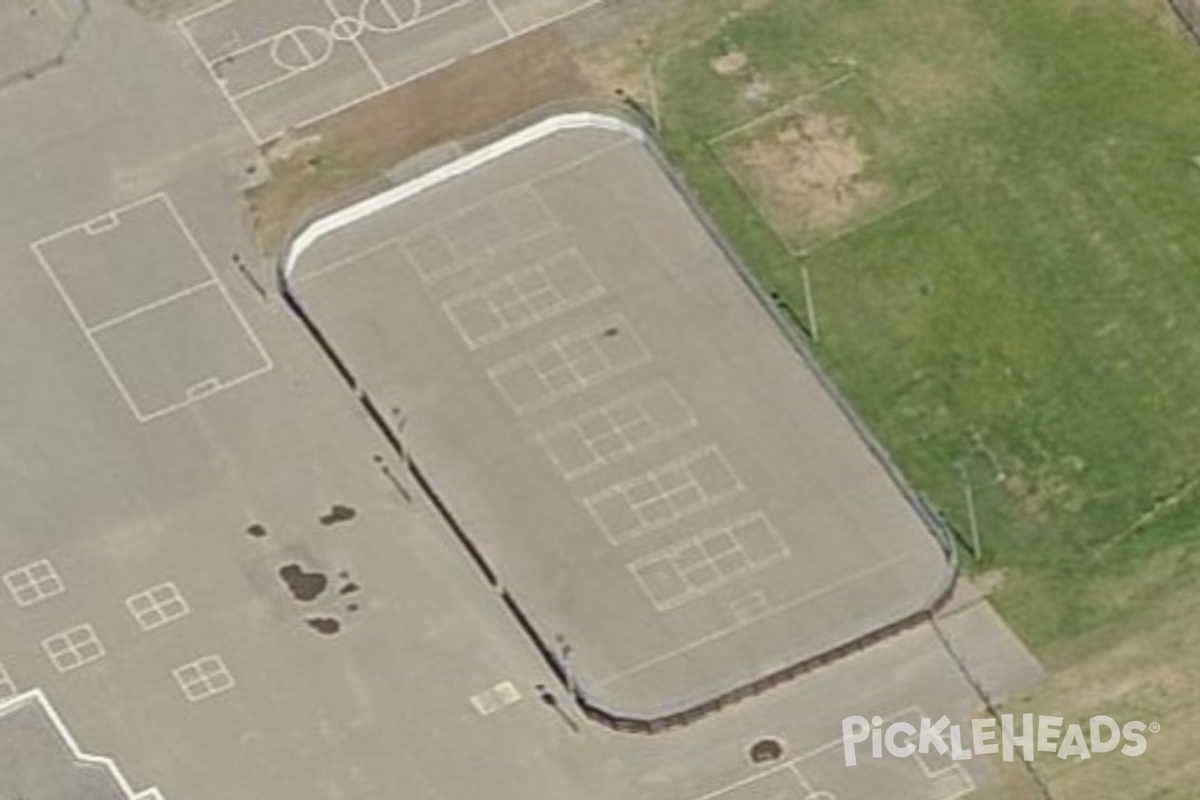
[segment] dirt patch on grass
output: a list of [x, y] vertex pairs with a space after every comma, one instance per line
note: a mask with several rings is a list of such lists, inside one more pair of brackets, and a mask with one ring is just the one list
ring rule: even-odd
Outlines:
[[710, 61], [710, 65], [714, 71], [719, 75], [726, 76], [736, 75], [745, 71], [749, 66], [749, 59], [743, 52], [735, 50], [724, 54]]
[[885, 187], [869, 179], [866, 172], [870, 158], [861, 148], [849, 123], [843, 119], [820, 112], [793, 114], [773, 125], [771, 129], [730, 148], [727, 157], [731, 167], [747, 185], [753, 195], [761, 199], [768, 215], [788, 239], [799, 240], [842, 227], [885, 196]]
[[265, 182], [247, 192], [246, 198], [260, 248], [268, 256], [277, 256], [289, 230], [300, 220], [350, 192], [373, 181], [404, 160], [436, 146], [482, 134], [517, 116], [552, 102], [578, 98], [589, 94], [589, 86], [574, 62], [564, 37], [554, 29], [544, 29], [487, 51], [419, 81], [398, 88], [293, 133], [263, 152], [271, 174]]

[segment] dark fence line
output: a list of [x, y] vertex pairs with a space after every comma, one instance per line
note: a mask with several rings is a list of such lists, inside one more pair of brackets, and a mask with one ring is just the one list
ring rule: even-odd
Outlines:
[[1174, 12], [1195, 44], [1200, 48], [1200, 4], [1195, 0], [1168, 0], [1168, 4]]

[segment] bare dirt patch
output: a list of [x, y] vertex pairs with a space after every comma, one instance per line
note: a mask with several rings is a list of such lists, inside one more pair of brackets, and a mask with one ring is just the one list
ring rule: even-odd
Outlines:
[[849, 122], [834, 116], [818, 112], [792, 114], [772, 125], [770, 129], [731, 147], [726, 157], [732, 169], [747, 185], [752, 195], [761, 199], [765, 212], [784, 236], [795, 241], [832, 231], [844, 226], [886, 195], [885, 187], [866, 176], [869, 158], [860, 146]]
[[718, 75], [730, 76], [743, 73], [749, 66], [749, 59], [743, 52], [734, 50], [711, 60], [710, 65]]
[[487, 51], [419, 81], [395, 89], [296, 132], [264, 152], [271, 174], [264, 183], [247, 191], [246, 198], [260, 248], [269, 256], [277, 255], [289, 230], [300, 220], [373, 182], [404, 160], [439, 145], [480, 135], [513, 118], [556, 101], [585, 97], [590, 87], [573, 61], [566, 39], [555, 29], [544, 29]]

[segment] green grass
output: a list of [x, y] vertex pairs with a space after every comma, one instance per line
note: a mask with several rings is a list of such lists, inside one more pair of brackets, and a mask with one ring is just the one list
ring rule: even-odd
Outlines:
[[796, 309], [803, 309], [798, 258], [756, 211], [707, 144], [711, 137], [764, 111], [744, 98], [735, 79], [716, 75], [708, 62], [732, 47], [745, 52], [780, 102], [814, 89], [851, 65], [855, 88], [822, 99], [829, 111], [851, 120], [884, 176], [929, 178], [941, 188], [931, 196], [820, 248], [807, 258], [823, 334], [816, 353], [919, 490], [966, 529], [961, 472], [971, 476], [987, 553], [981, 568], [1004, 570], [1005, 582], [996, 599], [1007, 619], [1049, 660], [1074, 658], [1139, 624], [1138, 601], [1152, 590], [1139, 584], [1139, 566], [1156, 553], [1195, 553], [1200, 544], [1200, 165], [1200, 54], [1169, 30], [1157, 5], [1133, 0], [779, 0], [723, 23], [708, 38], [671, 49], [658, 64], [666, 147], [747, 262]]

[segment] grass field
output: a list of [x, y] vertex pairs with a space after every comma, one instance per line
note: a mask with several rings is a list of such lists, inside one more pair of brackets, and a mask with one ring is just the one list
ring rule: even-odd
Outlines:
[[1109, 714], [1155, 718], [1165, 729], [1143, 760], [1042, 765], [1057, 798], [1193, 798], [1200, 773], [1189, 751], [1200, 742], [1200, 579], [1200, 54], [1182, 35], [1165, 4], [1143, 0], [781, 0], [742, 3], [708, 0], [592, 58], [592, 75], [621, 84], [662, 121], [663, 141], [707, 207], [750, 264], [793, 310], [805, 309], [800, 267], [810, 273], [820, 332], [816, 353], [916, 486], [963, 532], [969, 528], [964, 485], [972, 487], [985, 554], [977, 569], [1001, 612], [1053, 670], [1051, 680], [1024, 701], [1040, 713]]

